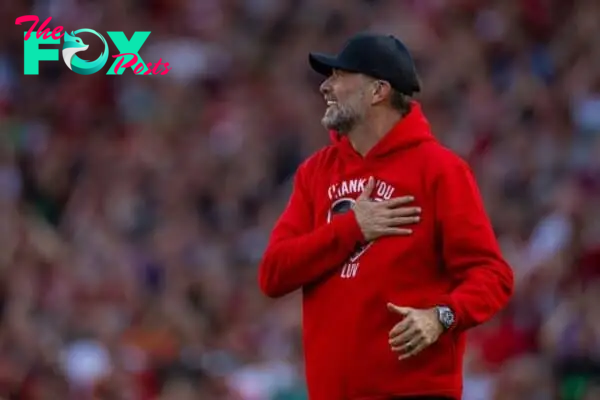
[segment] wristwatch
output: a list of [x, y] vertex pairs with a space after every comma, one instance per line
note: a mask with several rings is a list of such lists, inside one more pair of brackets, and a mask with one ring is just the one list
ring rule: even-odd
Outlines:
[[445, 330], [447, 330], [451, 328], [455, 322], [455, 317], [454, 313], [450, 307], [444, 306], [437, 306], [436, 309], [439, 321]]

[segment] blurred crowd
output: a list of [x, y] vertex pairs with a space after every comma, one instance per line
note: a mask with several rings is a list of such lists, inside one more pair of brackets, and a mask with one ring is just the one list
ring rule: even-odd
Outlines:
[[[298, 163], [329, 140], [319, 122], [325, 107], [317, 88], [321, 78], [308, 70], [308, 51], [336, 52], [349, 35], [363, 29], [395, 34], [413, 51], [425, 89], [418, 97], [439, 139], [464, 157], [473, 168], [504, 253], [515, 271], [517, 289], [509, 309], [493, 320], [471, 332], [465, 362], [465, 400], [600, 400], [600, 308], [593, 305], [600, 293], [600, 2], [593, 0], [2, 0], [0, 34], [0, 398], [23, 400], [192, 400], [304, 400], [299, 294], [276, 301], [265, 299], [257, 289], [256, 268], [272, 227], [290, 194], [290, 182]], [[89, 76], [76, 75], [61, 62], [40, 62], [40, 75], [23, 75], [23, 27], [13, 25], [16, 17], [29, 14], [53, 18], [48, 27], [105, 31], [152, 31], [140, 53], [146, 62], [167, 61], [173, 69], [164, 76], [104, 75], [107, 69]], [[81, 35], [92, 46], [82, 57], [92, 60], [101, 53], [92, 36]]]

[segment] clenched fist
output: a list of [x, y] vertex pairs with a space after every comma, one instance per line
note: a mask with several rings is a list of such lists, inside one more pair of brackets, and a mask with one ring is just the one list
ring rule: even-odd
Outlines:
[[383, 201], [372, 201], [371, 195], [375, 187], [375, 181], [373, 177], [370, 177], [362, 193], [357, 199], [353, 209], [358, 223], [366, 240], [371, 241], [383, 236], [400, 235], [410, 235], [413, 230], [399, 227], [416, 223], [420, 221], [420, 216], [421, 209], [418, 207], [408, 207], [403, 206], [415, 200], [412, 196], [405, 196]]

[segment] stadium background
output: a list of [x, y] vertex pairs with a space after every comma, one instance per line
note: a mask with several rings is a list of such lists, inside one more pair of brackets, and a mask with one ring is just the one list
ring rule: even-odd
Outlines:
[[[507, 312], [471, 333], [465, 364], [465, 400], [599, 399], [600, 309], [593, 304], [599, 297], [600, 239], [600, 3], [594, 0], [361, 0], [37, 0], [1, 0], [0, 39], [0, 397], [7, 399], [201, 399], [304, 400], [298, 295], [274, 302], [262, 297], [256, 286], [256, 267], [273, 224], [289, 196], [290, 179], [299, 162], [329, 139], [319, 122], [325, 105], [317, 90], [320, 78], [308, 70], [307, 51], [336, 51], [350, 33], [366, 29], [396, 34], [408, 44], [417, 60], [425, 90], [419, 97], [439, 139], [465, 157], [474, 169], [502, 247], [516, 274], [516, 295]], [[61, 62], [43, 62], [39, 76], [23, 76], [23, 27], [14, 26], [15, 17], [28, 14], [54, 17], [49, 27], [90, 28], [100, 32], [148, 30], [153, 32], [140, 53], [146, 62], [168, 61], [173, 69], [166, 76], [136, 77], [129, 71], [121, 76], [92, 75], [79, 77]], [[84, 56], [95, 58], [94, 45]]]

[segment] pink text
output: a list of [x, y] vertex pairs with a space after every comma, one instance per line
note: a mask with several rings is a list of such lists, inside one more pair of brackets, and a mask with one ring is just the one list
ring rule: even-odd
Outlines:
[[[136, 54], [132, 53], [122, 53], [124, 54], [113, 55], [114, 58], [120, 58], [117, 63], [114, 69], [115, 74], [117, 74], [120, 68], [127, 68], [132, 67], [138, 63], [138, 58]], [[171, 69], [168, 62], [163, 64], [161, 57], [158, 62], [154, 64], [154, 68], [152, 68], [152, 63], [147, 63], [146, 67], [149, 69], [142, 75], [152, 74], [156, 75], [160, 73], [160, 75], [166, 75]], [[134, 74], [139, 75], [144, 67], [144, 63], [139, 63], [134, 70]], [[127, 55], [132, 56], [132, 59], [123, 65], [122, 65], [125, 58]], [[158, 68], [162, 66], [166, 67], [162, 71]]]
[[[44, 40], [50, 37], [54, 39], [61, 39], [65, 34], [60, 32], [63, 30], [63, 26], [57, 26], [51, 33], [49, 28], [46, 27], [50, 21], [51, 21], [52, 17], [48, 17], [40, 26], [36, 34], [37, 40], [43, 35]], [[30, 27], [25, 36], [25, 40], [29, 39], [36, 26], [39, 21], [39, 17], [35, 15], [27, 15], [19, 17], [15, 20], [15, 25], [20, 25], [25, 22], [33, 22], [32, 26]]]

